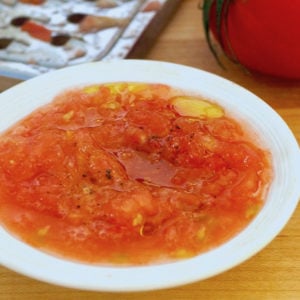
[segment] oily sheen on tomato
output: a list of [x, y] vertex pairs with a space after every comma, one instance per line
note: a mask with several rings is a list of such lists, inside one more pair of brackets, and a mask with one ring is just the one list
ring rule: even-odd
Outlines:
[[216, 1], [209, 1], [204, 1], [204, 18], [224, 51], [231, 59], [240, 64], [253, 71], [278, 77], [293, 79], [300, 79], [300, 40], [299, 36], [300, 16], [300, 4], [298, 0], [288, 0], [284, 1], [276, 0], [229, 0], [217, 1], [219, 6], [216, 5]]
[[159, 84], [124, 83], [97, 85], [66, 91], [49, 104], [37, 110], [2, 134], [0, 138], [0, 223], [17, 237], [34, 247], [65, 258], [91, 263], [136, 265], [163, 262], [190, 257], [217, 247], [241, 231], [253, 218], [264, 204], [264, 197], [270, 182], [271, 171], [268, 153], [253, 142], [251, 136], [243, 126], [229, 116], [221, 106], [200, 97], [190, 96], [168, 86]]

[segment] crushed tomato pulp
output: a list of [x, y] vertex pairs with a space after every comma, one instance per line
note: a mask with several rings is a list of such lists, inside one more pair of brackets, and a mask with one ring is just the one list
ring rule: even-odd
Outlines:
[[129, 264], [133, 265], [161, 262], [190, 257], [211, 249], [227, 241], [247, 226], [263, 205], [271, 177], [271, 165], [268, 153], [256, 145], [251, 134], [241, 125], [229, 116], [221, 106], [197, 96], [184, 95], [170, 86], [159, 84], [127, 83], [112, 83], [95, 85], [66, 91], [58, 96], [49, 104], [40, 108], [2, 134], [0, 138], [0, 222], [8, 230], [30, 245], [56, 255], [89, 263]]

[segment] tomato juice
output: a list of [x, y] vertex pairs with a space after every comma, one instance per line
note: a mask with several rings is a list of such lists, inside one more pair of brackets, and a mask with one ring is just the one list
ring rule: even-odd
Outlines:
[[262, 207], [272, 175], [269, 153], [257, 145], [241, 124], [229, 116], [224, 108], [200, 97], [185, 95], [167, 85], [134, 83], [114, 83], [94, 85], [66, 91], [58, 96], [49, 104], [38, 109], [0, 135], [0, 223], [10, 232], [32, 246], [64, 258], [90, 263], [136, 265], [165, 262], [194, 256], [214, 248], [229, 240], [247, 226]]

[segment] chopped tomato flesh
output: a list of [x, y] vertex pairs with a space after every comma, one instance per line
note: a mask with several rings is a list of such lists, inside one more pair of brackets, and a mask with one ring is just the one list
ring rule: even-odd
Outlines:
[[[174, 97], [183, 97], [179, 92], [165, 85], [122, 83], [87, 87], [64, 92], [51, 103], [37, 110], [2, 134], [0, 138], [0, 221], [3, 226], [29, 244], [59, 256], [91, 263], [126, 264], [145, 264], [194, 256], [222, 244], [242, 230], [261, 209], [271, 178], [271, 165], [268, 153], [253, 142], [241, 124], [226, 115], [226, 111], [214, 104], [212, 117], [201, 114], [197, 117], [184, 115], [190, 110], [188, 101], [184, 100], [184, 114], [180, 115], [178, 107], [174, 108]], [[196, 98], [193, 98], [193, 109], [197, 107]], [[210, 104], [205, 99], [205, 108]]]

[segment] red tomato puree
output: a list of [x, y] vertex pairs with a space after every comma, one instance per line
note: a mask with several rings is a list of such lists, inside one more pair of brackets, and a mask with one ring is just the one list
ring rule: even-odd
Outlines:
[[9, 231], [28, 244], [58, 256], [90, 263], [126, 264], [135, 265], [170, 261], [190, 257], [209, 250], [227, 241], [246, 227], [263, 205], [271, 177], [271, 166], [268, 153], [256, 145], [251, 135], [220, 106], [203, 98], [184, 95], [170, 86], [158, 84], [116, 83], [90, 86], [66, 91], [58, 96], [49, 104], [35, 111], [0, 136], [0, 222]]

